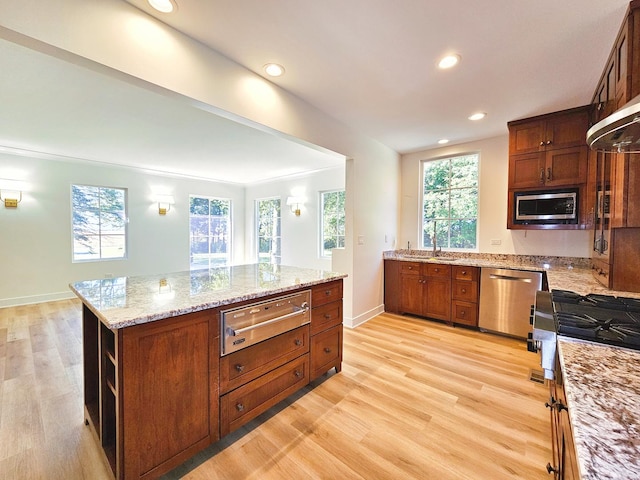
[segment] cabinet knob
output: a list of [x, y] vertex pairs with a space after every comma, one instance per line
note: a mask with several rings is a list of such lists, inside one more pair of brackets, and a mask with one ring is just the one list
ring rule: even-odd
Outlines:
[[459, 317], [464, 317], [466, 313], [466, 311], [464, 310], [462, 310], [459, 315], [461, 316]]
[[331, 353], [331, 349], [329, 347], [325, 347], [324, 350], [325, 353]]
[[301, 378], [303, 375], [303, 373], [301, 371], [297, 370], [294, 373], [294, 374], [297, 378]]
[[540, 144], [540, 146], [544, 146], [545, 142], [543, 141], [541, 141]]
[[235, 369], [239, 372], [243, 372], [243, 371], [245, 368], [245, 366], [240, 364], [236, 364], [235, 367]]
[[466, 289], [464, 288], [462, 288], [461, 291], [463, 294], [466, 294]]
[[295, 345], [298, 346], [302, 345], [302, 341], [299, 339], [295, 339]]
[[439, 272], [439, 268], [435, 268], [434, 270], [437, 274]]
[[559, 412], [560, 412], [564, 410], [568, 410], [568, 408], [561, 402], [563, 401], [559, 401], [556, 403], [556, 407], [558, 411]]
[[461, 273], [464, 277], [465, 276], [467, 275], [467, 271], [463, 270], [462, 269]]
[[244, 405], [241, 403], [237, 403], [236, 405], [236, 409], [240, 412], [242, 412], [244, 409]]
[[324, 318], [328, 320], [331, 319], [331, 315], [330, 314], [326, 314], [325, 313]]
[[546, 145], [550, 145], [552, 144], [552, 140], [547, 140], [546, 143]]
[[548, 463], [546, 467], [547, 471], [549, 474], [553, 473], [557, 473], [559, 469], [552, 467], [550, 463]]
[[331, 295], [331, 290], [326, 290], [325, 293], [328, 297], [329, 296]]

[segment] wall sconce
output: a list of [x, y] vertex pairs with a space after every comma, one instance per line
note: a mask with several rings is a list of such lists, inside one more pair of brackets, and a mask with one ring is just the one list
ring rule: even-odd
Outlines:
[[4, 191], [0, 189], [0, 199], [4, 204], [6, 208], [17, 208], [18, 203], [20, 203], [22, 199], [22, 191], [14, 190], [4, 190]]
[[286, 205], [290, 207], [291, 211], [297, 216], [300, 216], [301, 213], [300, 206], [304, 203], [302, 198], [291, 196], [287, 198]]
[[159, 215], [166, 215], [167, 212], [170, 211], [171, 205], [175, 204], [175, 200], [173, 195], [159, 194], [156, 197], [156, 201], [158, 204]]

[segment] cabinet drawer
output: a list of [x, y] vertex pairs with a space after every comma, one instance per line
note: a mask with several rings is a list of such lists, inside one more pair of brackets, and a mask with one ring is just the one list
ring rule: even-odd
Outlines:
[[342, 325], [339, 325], [312, 337], [310, 354], [311, 358], [311, 380], [316, 378], [325, 373], [335, 366], [336, 371], [340, 371], [342, 358]]
[[232, 390], [309, 351], [309, 326], [305, 325], [252, 346], [220, 358], [220, 393], [224, 394]]
[[453, 299], [474, 303], [478, 302], [478, 282], [474, 281], [472, 282], [456, 280], [453, 283]]
[[309, 383], [309, 355], [304, 355], [220, 397], [220, 432], [223, 436], [237, 429]]
[[342, 292], [343, 284], [342, 280], [335, 281], [316, 286], [312, 288], [312, 295], [311, 306], [312, 308], [342, 299]]
[[400, 273], [403, 274], [416, 275], [420, 275], [421, 271], [421, 262], [410, 262], [400, 261]]
[[430, 277], [449, 277], [451, 274], [451, 265], [438, 264], [426, 263], [426, 275]]
[[472, 303], [455, 300], [452, 303], [452, 319], [453, 323], [469, 325], [470, 326], [477, 326], [478, 306], [476, 303]]
[[453, 266], [453, 277], [455, 280], [459, 280], [478, 281], [479, 269], [476, 267], [461, 266], [457, 265], [458, 266]]
[[342, 323], [342, 300], [334, 302], [312, 309], [311, 314], [311, 335], [314, 335], [334, 326], [338, 325]]

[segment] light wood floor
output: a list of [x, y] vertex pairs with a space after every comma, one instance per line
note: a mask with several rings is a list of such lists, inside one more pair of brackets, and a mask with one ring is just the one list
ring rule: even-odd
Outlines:
[[[345, 329], [343, 372], [328, 375], [201, 453], [166, 476], [166, 478], [245, 480], [322, 479], [524, 479], [549, 479], [544, 467], [551, 457], [549, 415], [545, 407], [547, 388], [529, 380], [530, 369], [537, 369], [538, 357], [527, 351], [524, 342], [414, 318], [383, 314], [354, 330]], [[100, 457], [99, 449], [83, 420], [80, 303], [72, 300], [0, 309], [0, 479], [110, 479]]]

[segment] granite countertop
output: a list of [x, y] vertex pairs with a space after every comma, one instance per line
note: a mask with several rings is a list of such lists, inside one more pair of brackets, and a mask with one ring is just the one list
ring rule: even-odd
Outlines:
[[640, 478], [640, 375], [640, 352], [632, 350], [568, 338], [560, 336], [558, 340], [559, 355], [564, 374], [563, 378], [578, 461], [582, 480], [599, 480], [610, 479], [623, 480]]
[[156, 275], [123, 277], [81, 281], [70, 284], [70, 288], [97, 317], [110, 329], [116, 329], [226, 305], [294, 290], [344, 278], [348, 275], [328, 271], [269, 264], [251, 264], [230, 267], [178, 272]]

